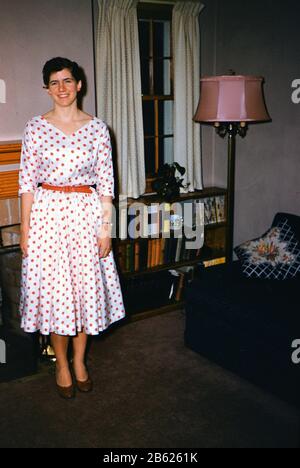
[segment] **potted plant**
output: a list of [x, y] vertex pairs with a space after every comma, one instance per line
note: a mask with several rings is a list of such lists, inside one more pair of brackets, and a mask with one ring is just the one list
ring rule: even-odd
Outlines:
[[[167, 201], [172, 199], [180, 194], [180, 188], [187, 188], [189, 184], [185, 185], [183, 183], [184, 178], [183, 177], [186, 171], [184, 167], [180, 166], [176, 161], [172, 164], [165, 164], [159, 169], [156, 180], [152, 184], [153, 189], [156, 191], [161, 198]], [[176, 174], [179, 173], [179, 175]]]

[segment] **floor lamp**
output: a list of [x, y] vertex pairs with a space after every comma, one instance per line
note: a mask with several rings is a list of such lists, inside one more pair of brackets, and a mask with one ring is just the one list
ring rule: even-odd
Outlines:
[[193, 121], [214, 124], [217, 132], [223, 139], [228, 134], [228, 148], [227, 213], [226, 261], [231, 263], [233, 256], [234, 212], [235, 174], [235, 156], [236, 134], [244, 138], [246, 136], [248, 123], [262, 122], [270, 120], [265, 104], [262, 89], [263, 77], [227, 75], [223, 76], [214, 76], [201, 79], [200, 99], [196, 113]]

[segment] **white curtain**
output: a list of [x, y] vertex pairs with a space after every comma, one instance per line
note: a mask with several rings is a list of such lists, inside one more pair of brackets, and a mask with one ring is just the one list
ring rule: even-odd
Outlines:
[[98, 0], [99, 12], [96, 48], [97, 103], [98, 109], [98, 117], [104, 120], [111, 129], [117, 155], [118, 167], [118, 174], [120, 195], [137, 198], [146, 191], [145, 174], [144, 148], [141, 81], [139, 51], [138, 21], [136, 7], [139, 0]]
[[199, 15], [204, 7], [200, 2], [190, 1], [178, 1], [173, 8], [172, 26], [173, 36], [174, 66], [174, 155], [174, 160], [186, 168], [185, 183], [190, 183], [187, 191], [192, 191], [203, 188], [202, 177], [202, 162], [200, 134], [200, 125], [192, 120], [198, 104], [200, 88], [200, 38]]

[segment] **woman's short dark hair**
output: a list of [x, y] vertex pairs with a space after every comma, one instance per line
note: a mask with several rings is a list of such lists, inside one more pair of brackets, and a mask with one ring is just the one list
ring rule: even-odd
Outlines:
[[46, 62], [43, 68], [43, 80], [46, 87], [48, 88], [51, 74], [60, 71], [64, 69], [68, 69], [77, 83], [81, 80], [81, 74], [80, 69], [77, 63], [66, 58], [59, 57], [55, 57]]

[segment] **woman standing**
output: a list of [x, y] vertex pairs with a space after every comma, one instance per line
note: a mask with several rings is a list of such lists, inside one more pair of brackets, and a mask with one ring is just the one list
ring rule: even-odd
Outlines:
[[104, 122], [81, 111], [77, 104], [77, 96], [82, 86], [78, 64], [67, 59], [58, 57], [48, 61], [43, 68], [43, 79], [47, 92], [53, 101], [53, 109], [43, 115], [32, 118], [27, 124], [24, 131], [19, 179], [19, 194], [21, 198], [21, 232], [22, 268], [20, 304], [21, 326], [26, 332], [35, 332], [39, 330], [41, 334], [50, 335], [56, 358], [56, 383], [59, 394], [64, 398], [72, 398], [75, 393], [67, 356], [67, 352], [70, 336], [73, 344], [73, 368], [77, 389], [86, 392], [92, 390], [92, 382], [85, 365], [85, 355], [88, 335], [97, 335], [111, 324], [123, 318], [125, 314], [119, 280], [111, 248], [112, 210], [112, 200], [114, 196], [114, 181], [109, 132]]

